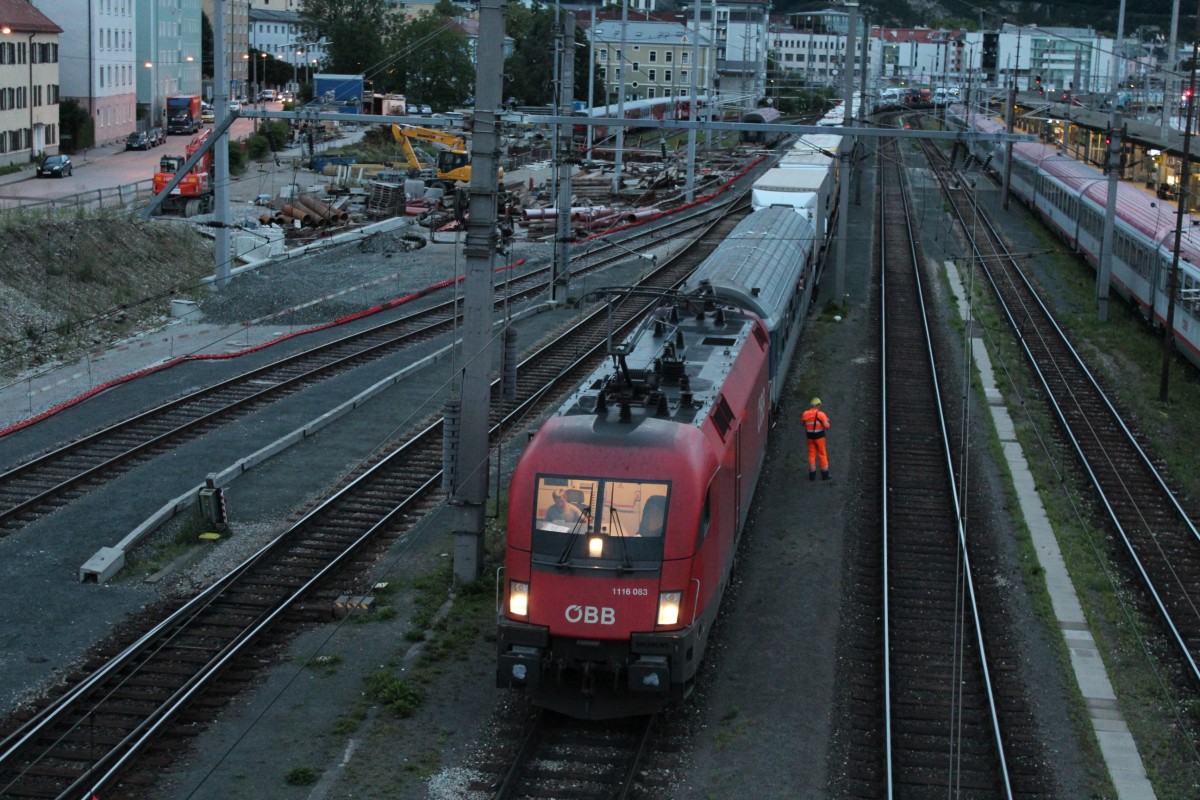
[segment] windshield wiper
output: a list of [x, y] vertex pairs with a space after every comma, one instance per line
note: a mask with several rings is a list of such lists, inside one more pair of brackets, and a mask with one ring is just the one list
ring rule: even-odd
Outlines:
[[[557, 562], [558, 565], [564, 565], [569, 561], [571, 553], [577, 540], [582, 533], [580, 527], [585, 521], [589, 519], [588, 507], [582, 507], [580, 516], [573, 525], [566, 545]], [[587, 530], [586, 526], [583, 530]]]

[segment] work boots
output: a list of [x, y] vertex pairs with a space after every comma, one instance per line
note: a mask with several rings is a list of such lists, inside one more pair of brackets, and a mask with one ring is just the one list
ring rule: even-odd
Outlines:
[[823, 472], [822, 470], [822, 480], [830, 480], [831, 476], [828, 470], [824, 470]]

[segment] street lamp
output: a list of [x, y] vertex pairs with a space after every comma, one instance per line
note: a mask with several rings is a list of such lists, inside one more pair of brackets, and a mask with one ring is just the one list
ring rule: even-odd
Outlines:
[[157, 84], [155, 78], [154, 62], [147, 60], [143, 66], [150, 71], [149, 123], [150, 128], [159, 123], [157, 114]]

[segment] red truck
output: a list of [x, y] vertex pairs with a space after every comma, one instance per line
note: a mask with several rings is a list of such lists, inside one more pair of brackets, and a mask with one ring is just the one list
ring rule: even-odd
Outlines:
[[167, 133], [172, 134], [193, 134], [202, 127], [201, 110], [201, 99], [199, 95], [176, 95], [167, 97]]
[[[210, 180], [212, 168], [212, 150], [208, 149], [200, 159], [169, 194], [162, 199], [161, 210], [163, 214], [180, 215], [187, 217], [211, 212], [214, 204], [214, 189]], [[153, 186], [155, 194], [162, 194], [167, 185], [185, 163], [187, 157], [167, 155], [161, 158], [158, 172], [154, 175]], [[188, 158], [202, 147], [212, 134], [212, 128], [205, 128], [186, 147]]]

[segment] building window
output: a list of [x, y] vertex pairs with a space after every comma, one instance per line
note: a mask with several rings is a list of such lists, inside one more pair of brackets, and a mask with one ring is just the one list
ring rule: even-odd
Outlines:
[[649, 81], [656, 81], [657, 79], [656, 75], [657, 71], [656, 69], [649, 69], [647, 75]]
[[657, 52], [658, 51], [654, 50], [649, 51], [648, 62], [653, 63], [657, 63]]

